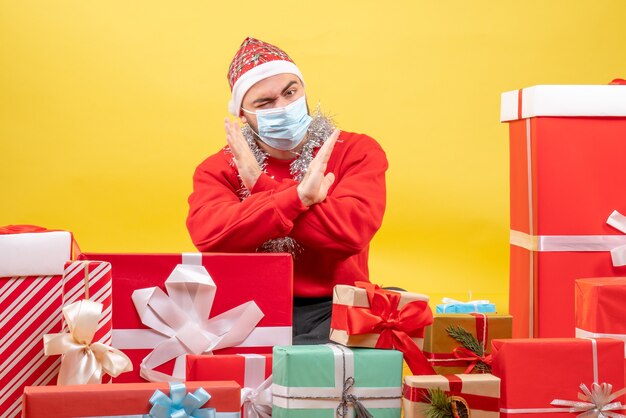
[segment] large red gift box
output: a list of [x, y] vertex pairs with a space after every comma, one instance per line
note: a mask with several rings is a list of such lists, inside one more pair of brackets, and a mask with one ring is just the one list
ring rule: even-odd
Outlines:
[[492, 369], [493, 374], [501, 379], [500, 413], [502, 417], [531, 418], [546, 416], [557, 418], [567, 418], [573, 415], [563, 407], [550, 405], [554, 400], [579, 401], [578, 395], [581, 383], [592, 389], [593, 382], [611, 384], [614, 392], [621, 390], [624, 386], [624, 371], [623, 367], [624, 341], [605, 339], [545, 338], [547, 339], [527, 339], [493, 340], [492, 345], [493, 358]]
[[[134, 372], [125, 373], [113, 380], [117, 382], [144, 382], [140, 375], [140, 366], [144, 358], [152, 353], [154, 349], [168, 339], [178, 338], [174, 335], [167, 336], [144, 324], [134, 305], [133, 294], [135, 290], [155, 287], [166, 293], [165, 282], [181, 266], [203, 266], [217, 287], [214, 301], [207, 300], [205, 305], [209, 306], [211, 319], [247, 302], [254, 301], [264, 316], [249, 336], [241, 344], [213, 351], [220, 354], [253, 353], [270, 353], [274, 345], [291, 345], [292, 327], [292, 257], [288, 254], [232, 254], [218, 253], [204, 254], [196, 253], [174, 254], [106, 254], [84, 253], [81, 258], [111, 262], [113, 275], [113, 346], [123, 351], [133, 362]], [[171, 376], [174, 370], [174, 361], [169, 361], [157, 370]], [[184, 375], [184, 356], [181, 369]]]
[[610, 251], [626, 243], [625, 232], [607, 224], [608, 217], [616, 210], [626, 214], [626, 165], [624, 161], [626, 144], [626, 85], [587, 86], [545, 85], [502, 94], [501, 120], [509, 123], [510, 141], [510, 210], [511, 236], [510, 259], [510, 313], [514, 318], [513, 337], [574, 337], [574, 281], [579, 278], [626, 275], [626, 267], [613, 265]]
[[[147, 417], [151, 408], [150, 399], [157, 389], [167, 396], [171, 396], [168, 383], [128, 383], [126, 384], [96, 385], [92, 384], [82, 385], [35, 387], [26, 387], [24, 391], [23, 404], [23, 418], [66, 418], [112, 416], [126, 417], [130, 416]], [[223, 416], [231, 418], [238, 416], [240, 391], [238, 383], [231, 381], [216, 381], [210, 382], [185, 382], [185, 388], [187, 392], [192, 393], [201, 387], [209, 393], [210, 399], [201, 408], [215, 408], [218, 412], [217, 417]]]
[[576, 337], [616, 338], [626, 342], [626, 306], [624, 302], [626, 298], [626, 277], [610, 277], [606, 278], [577, 279], [575, 285], [576, 331]]

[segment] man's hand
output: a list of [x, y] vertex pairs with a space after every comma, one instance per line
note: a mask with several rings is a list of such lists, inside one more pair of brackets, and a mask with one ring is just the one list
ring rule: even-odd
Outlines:
[[226, 118], [224, 123], [226, 134], [226, 140], [233, 155], [234, 161], [244, 186], [249, 190], [253, 188], [261, 174], [261, 170], [241, 131], [240, 127], [237, 121], [232, 121]]
[[325, 174], [328, 162], [331, 154], [340, 132], [338, 129], [335, 129], [319, 150], [317, 154], [310, 164], [304, 177], [297, 187], [298, 195], [305, 206], [309, 206], [324, 201], [330, 187], [335, 182], [335, 175], [332, 173]]

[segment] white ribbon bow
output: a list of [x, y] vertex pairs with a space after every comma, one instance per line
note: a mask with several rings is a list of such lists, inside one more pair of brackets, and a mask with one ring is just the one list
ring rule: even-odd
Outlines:
[[272, 396], [271, 392], [272, 380], [272, 376], [269, 376], [264, 382], [255, 389], [246, 387], [241, 389], [241, 402], [243, 406], [243, 418], [270, 418], [272, 415]]
[[569, 413], [579, 413], [576, 417], [611, 418], [624, 418], [626, 415], [610, 412], [611, 411], [621, 410], [626, 408], [621, 402], [614, 402], [612, 401], [626, 393], [626, 388], [622, 389], [618, 392], [612, 393], [612, 385], [605, 383], [599, 384], [593, 382], [591, 392], [584, 383], [579, 386], [582, 392], [577, 394], [580, 401], [575, 401], [556, 399], [551, 402], [551, 405], [558, 406], [565, 406], [570, 407]]
[[[626, 234], [626, 217], [618, 212], [617, 210], [614, 210], [607, 220], [607, 224], [615, 228], [621, 232]], [[612, 262], [615, 267], [622, 266], [626, 265], [626, 245], [622, 245], [611, 250], [611, 254]]]
[[57, 381], [57, 385], [64, 385], [102, 383], [103, 372], [115, 377], [124, 372], [132, 370], [132, 364], [129, 358], [119, 350], [98, 342], [92, 343], [93, 337], [98, 328], [98, 322], [100, 318], [103, 306], [101, 303], [85, 300], [81, 300], [63, 307], [63, 315], [68, 326], [69, 333], [48, 334], [44, 335], [44, 355], [63, 355]]
[[[143, 359], [140, 368], [140, 375], [145, 379], [151, 381], [185, 381], [185, 355], [189, 353], [196, 354], [209, 353], [214, 350], [241, 344], [249, 335], [264, 315], [255, 302], [249, 301], [221, 314], [209, 319], [217, 287], [203, 265], [178, 264], [165, 282], [168, 295], [157, 287], [135, 290], [131, 296], [142, 323], [168, 338], [157, 345], [153, 351]], [[176, 360], [173, 376], [158, 372], [153, 369], [175, 358]]]

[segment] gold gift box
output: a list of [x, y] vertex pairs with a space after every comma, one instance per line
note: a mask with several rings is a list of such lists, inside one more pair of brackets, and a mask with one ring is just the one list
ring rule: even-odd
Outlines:
[[451, 326], [458, 326], [466, 330], [478, 339], [478, 332], [477, 327], [482, 319], [486, 318], [486, 328], [487, 338], [484, 344], [486, 356], [491, 352], [491, 339], [510, 339], [512, 334], [512, 316], [495, 314], [435, 314], [433, 324], [425, 328], [423, 351], [425, 355], [429, 360], [437, 373], [445, 375], [450, 374], [464, 373], [472, 362], [467, 360], [458, 360], [454, 355], [454, 350], [462, 345], [455, 339], [450, 336], [446, 330]]

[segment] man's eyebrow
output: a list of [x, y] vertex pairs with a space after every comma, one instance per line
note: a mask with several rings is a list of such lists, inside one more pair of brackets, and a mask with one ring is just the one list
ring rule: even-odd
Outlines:
[[[267, 102], [270, 102], [276, 99], [273, 97], [259, 97], [251, 103], [255, 104]], [[281, 93], [282, 94], [283, 94], [293, 86], [293, 85], [299, 83], [295, 80], [292, 80], [284, 87]]]
[[290, 88], [295, 84], [297, 84], [297, 81], [293, 80], [292, 81], [288, 83], [286, 87], [282, 90], [281, 94], [284, 94]]

